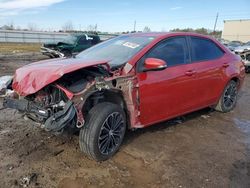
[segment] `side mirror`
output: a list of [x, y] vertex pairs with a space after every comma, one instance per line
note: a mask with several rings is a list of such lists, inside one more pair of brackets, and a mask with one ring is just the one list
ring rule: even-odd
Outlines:
[[152, 71], [158, 71], [163, 70], [167, 68], [167, 63], [163, 60], [155, 58], [147, 58], [144, 63], [144, 67], [143, 72]]

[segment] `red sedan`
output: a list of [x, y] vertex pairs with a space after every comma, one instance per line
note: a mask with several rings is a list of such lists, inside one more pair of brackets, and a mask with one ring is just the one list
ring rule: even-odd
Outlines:
[[190, 33], [140, 33], [136, 34], [123, 35], [99, 44], [84, 51], [74, 58], [68, 59], [57, 59], [38, 62], [23, 67], [17, 70], [11, 84], [7, 87], [13, 89], [15, 94], [5, 99], [4, 103], [5, 107], [17, 109], [34, 121], [40, 123], [45, 130], [58, 133], [65, 131], [80, 131], [79, 138], [80, 148], [86, 155], [99, 161], [106, 160], [116, 153], [121, 144], [127, 129], [143, 128], [182, 115], [207, 107], [211, 107], [222, 112], [229, 112], [235, 107], [237, 100], [237, 95], [245, 76], [245, 68], [239, 56], [235, 55], [213, 38], [207, 36]]

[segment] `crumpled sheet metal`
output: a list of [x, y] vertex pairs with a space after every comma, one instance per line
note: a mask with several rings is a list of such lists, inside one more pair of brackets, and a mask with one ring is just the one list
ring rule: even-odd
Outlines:
[[26, 96], [32, 94], [33, 94], [40, 90], [44, 87], [54, 82], [60, 78], [65, 74], [84, 68], [92, 66], [100, 65], [109, 63], [107, 62], [109, 61], [93, 61], [83, 60], [75, 58], [70, 59], [62, 58], [64, 59], [60, 59], [48, 60], [30, 64], [16, 70], [16, 72], [14, 78], [12, 87], [18, 94], [22, 96]]

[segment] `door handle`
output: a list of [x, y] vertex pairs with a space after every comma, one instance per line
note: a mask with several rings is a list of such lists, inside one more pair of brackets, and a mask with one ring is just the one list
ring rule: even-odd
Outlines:
[[229, 67], [229, 63], [224, 63], [223, 66], [225, 68]]
[[187, 76], [191, 76], [195, 74], [197, 72], [193, 70], [190, 70], [185, 73]]

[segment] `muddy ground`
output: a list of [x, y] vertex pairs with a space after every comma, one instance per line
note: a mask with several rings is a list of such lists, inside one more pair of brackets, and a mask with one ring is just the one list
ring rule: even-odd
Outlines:
[[[171, 121], [163, 123], [141, 130], [127, 132], [125, 140], [121, 149], [111, 160], [100, 163], [90, 160], [80, 153], [77, 136], [55, 136], [42, 130], [30, 121], [25, 120], [14, 110], [0, 110], [0, 187], [54, 187], [65, 188], [96, 187], [175, 187], [179, 188], [188, 187], [234, 187], [245, 188], [250, 187], [250, 75], [247, 75], [244, 85], [240, 93], [238, 105], [233, 112], [225, 114], [205, 109]], [[14, 69], [28, 63], [32, 60], [45, 58], [39, 54], [27, 55], [17, 56], [0, 57], [0, 76], [13, 73]]]

